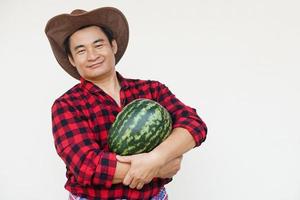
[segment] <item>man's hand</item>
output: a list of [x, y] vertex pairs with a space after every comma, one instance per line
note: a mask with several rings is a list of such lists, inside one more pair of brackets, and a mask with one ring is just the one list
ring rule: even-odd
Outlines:
[[116, 169], [115, 172], [112, 183], [114, 184], [121, 183], [122, 183], [126, 175], [130, 168], [130, 164], [126, 163], [122, 163], [117, 161]]
[[171, 178], [175, 175], [177, 174], [177, 173], [180, 169], [180, 167], [183, 156], [179, 156], [181, 157], [178, 157], [170, 161], [159, 170], [158, 177], [161, 178]]
[[142, 189], [143, 185], [148, 183], [155, 177], [159, 177], [159, 170], [166, 164], [179, 157], [194, 147], [196, 143], [191, 134], [186, 129], [182, 128], [174, 128], [171, 133], [169, 137], [158, 146], [150, 152], [146, 153], [129, 156], [117, 156], [117, 160], [120, 162], [131, 164], [131, 166], [123, 181], [123, 185], [128, 185], [132, 188]]
[[124, 186], [125, 185], [129, 185], [129, 187], [133, 189], [133, 188], [140, 189], [146, 184], [152, 181], [153, 178], [159, 176], [159, 171], [165, 163], [164, 159], [163, 159], [157, 154], [151, 152], [149, 153], [145, 153], [128, 156], [117, 156], [117, 160], [120, 162], [126, 163], [130, 163], [132, 165], [131, 166], [123, 181]]

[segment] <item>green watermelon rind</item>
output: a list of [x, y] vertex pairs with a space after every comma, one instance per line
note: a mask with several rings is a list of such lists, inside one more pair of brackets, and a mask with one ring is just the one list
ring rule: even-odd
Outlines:
[[[150, 99], [139, 98], [131, 102], [123, 108], [123, 109], [117, 116], [112, 126], [109, 131], [108, 140], [109, 149], [119, 155], [130, 155], [149, 152], [152, 150], [169, 136], [171, 132], [172, 128], [172, 120], [170, 115], [168, 111], [162, 106], [157, 102]], [[138, 127], [143, 126], [143, 129]]]

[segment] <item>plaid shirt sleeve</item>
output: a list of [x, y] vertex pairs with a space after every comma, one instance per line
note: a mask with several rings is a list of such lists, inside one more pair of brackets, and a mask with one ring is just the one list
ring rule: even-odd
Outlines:
[[58, 100], [52, 105], [52, 124], [55, 147], [58, 154], [63, 160], [68, 168], [75, 176], [79, 184], [84, 186], [101, 185], [110, 188], [111, 186], [116, 167], [116, 154], [106, 151], [100, 150], [99, 145], [96, 141], [94, 133], [91, 130], [85, 117], [66, 101]]
[[173, 128], [182, 127], [180, 128], [185, 128], [191, 134], [194, 139], [196, 143], [196, 147], [201, 145], [200, 144], [205, 141], [207, 133], [207, 127], [206, 125], [198, 115], [195, 109], [185, 105], [178, 99], [175, 96], [165, 85], [160, 83], [161, 82], [154, 81], [156, 82], [153, 82], [155, 90], [154, 95], [158, 102], [168, 110], [172, 117], [173, 123]]

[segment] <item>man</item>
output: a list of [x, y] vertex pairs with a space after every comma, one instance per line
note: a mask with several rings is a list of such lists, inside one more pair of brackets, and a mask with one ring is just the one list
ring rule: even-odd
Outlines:
[[[52, 106], [53, 135], [57, 152], [67, 166], [67, 182], [65, 187], [70, 193], [70, 199], [167, 199], [167, 195], [164, 187], [178, 171], [180, 166], [182, 155], [194, 147], [199, 145], [205, 140], [207, 129], [205, 123], [200, 119], [195, 110], [183, 104], [172, 94], [166, 86], [156, 81], [150, 81], [127, 79], [123, 77], [116, 71], [115, 66], [121, 58], [125, 51], [128, 43], [129, 33], [128, 24], [124, 15], [115, 8], [105, 7], [88, 12], [81, 10], [76, 10], [69, 14], [58, 15], [49, 20], [46, 26], [45, 31], [57, 60], [64, 70], [80, 82], [57, 99]], [[173, 120], [173, 130], [169, 137], [151, 152], [129, 156], [119, 156], [109, 150], [107, 142], [108, 131], [117, 115], [125, 105], [138, 98], [145, 98], [157, 101], [169, 111]]]

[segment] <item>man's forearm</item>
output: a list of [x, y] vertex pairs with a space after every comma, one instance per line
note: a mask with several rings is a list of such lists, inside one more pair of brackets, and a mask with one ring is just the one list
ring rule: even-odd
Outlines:
[[[181, 128], [174, 128], [170, 136], [163, 142], [153, 150], [149, 153], [154, 154], [155, 154], [155, 157], [161, 157], [160, 162], [162, 166], [167, 164], [169, 162], [179, 157], [191, 149], [195, 146], [195, 142], [193, 138], [189, 132], [185, 129]], [[131, 166], [129, 163], [123, 162], [119, 162], [118, 160], [116, 170], [113, 180], [113, 184], [120, 183], [123, 181], [125, 177]], [[177, 164], [180, 165], [180, 162]]]
[[193, 148], [196, 144], [192, 136], [186, 129], [182, 128], [175, 128], [167, 139], [154, 149], [151, 153], [154, 153], [161, 156], [163, 160], [164, 163], [167, 163], [172, 160], [182, 155], [186, 152]]

